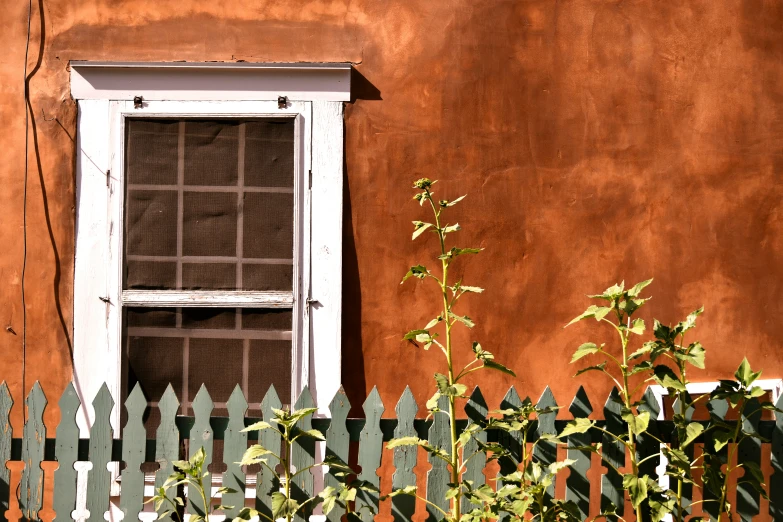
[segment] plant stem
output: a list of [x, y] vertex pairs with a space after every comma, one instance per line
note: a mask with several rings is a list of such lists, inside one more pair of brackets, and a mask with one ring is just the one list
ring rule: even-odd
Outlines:
[[[742, 424], [742, 417], [740, 413], [740, 416], [736, 423], [734, 434], [731, 440], [735, 445], [729, 449], [727, 460], [727, 467], [721, 492], [721, 498], [719, 504], [719, 509], [717, 522], [721, 522], [722, 516], [725, 510], [725, 506], [727, 498], [728, 487], [730, 475], [732, 471], [731, 464], [734, 455], [739, 445], [737, 441]], [[739, 403], [737, 412], [742, 412], [744, 408], [744, 400]]]
[[[291, 475], [289, 462], [290, 458], [290, 444], [288, 444], [289, 436], [289, 429], [287, 425], [285, 428], [285, 458], [283, 465], [286, 480], [285, 481], [285, 500], [287, 503], [290, 499], [291, 487]], [[287, 506], [286, 509], [286, 521], [291, 522], [292, 516]]]
[[[452, 356], [451, 335], [452, 322], [449, 314], [450, 310], [448, 295], [448, 258], [446, 258], [445, 235], [441, 226], [439, 218], [440, 213], [436, 208], [429, 189], [426, 189], [427, 196], [434, 213], [436, 227], [440, 243], [442, 268], [442, 277], [440, 282], [443, 304], [443, 317], [445, 324], [445, 353], [447, 359], [449, 388], [455, 384]], [[450, 438], [451, 453], [450, 453], [451, 483], [460, 489], [452, 501], [452, 521], [457, 522], [461, 517], [460, 509], [461, 489], [459, 486], [460, 468], [458, 450], [458, 441], [456, 428], [455, 395], [451, 394], [448, 397], [449, 408]]]
[[[623, 379], [623, 397], [626, 410], [632, 413], [631, 404], [630, 389], [628, 375], [628, 356], [627, 352], [628, 338], [627, 329], [625, 335], [622, 330], [618, 329], [621, 340], [622, 348], [622, 362], [621, 371]], [[638, 478], [639, 476], [636, 452], [635, 447], [636, 442], [632, 425], [628, 422], [628, 447], [629, 449], [633, 475]], [[641, 503], [635, 509], [637, 522], [643, 522]], [[618, 317], [622, 325], [622, 314], [618, 311]], [[630, 316], [628, 320], [630, 323]]]

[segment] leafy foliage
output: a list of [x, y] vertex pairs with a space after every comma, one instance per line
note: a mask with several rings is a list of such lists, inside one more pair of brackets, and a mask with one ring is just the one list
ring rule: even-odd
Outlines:
[[[255, 431], [272, 430], [281, 438], [283, 450], [280, 455], [259, 444], [252, 445], [245, 451], [240, 464], [245, 465], [260, 464], [272, 474], [277, 482], [284, 485], [283, 491], [276, 491], [271, 494], [272, 517], [255, 509], [246, 507], [239, 511], [238, 518], [246, 521], [258, 516], [271, 522], [283, 518], [288, 522], [292, 520], [297, 513], [306, 513], [312, 510], [319, 502], [323, 502], [323, 511], [327, 514], [337, 507], [342, 508], [349, 520], [358, 521], [352, 508], [358, 490], [378, 492], [375, 486], [367, 482], [358, 480], [348, 483], [347, 477], [356, 473], [347, 464], [335, 456], [330, 455], [321, 462], [293, 471], [291, 464], [291, 448], [299, 438], [309, 438], [317, 440], [326, 440], [321, 432], [314, 429], [305, 430], [298, 427], [301, 421], [315, 412], [317, 408], [304, 408], [298, 410], [272, 409], [274, 417], [268, 422], [259, 422], [247, 427], [242, 431]], [[314, 468], [328, 466], [330, 473], [339, 479], [339, 487], [328, 486], [317, 495], [306, 499], [301, 502], [291, 496], [291, 485], [297, 476]], [[282, 470], [282, 474], [276, 470]]]

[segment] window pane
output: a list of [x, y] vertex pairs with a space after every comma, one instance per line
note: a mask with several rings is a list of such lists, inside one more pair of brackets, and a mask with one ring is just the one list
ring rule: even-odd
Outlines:
[[177, 120], [131, 119], [127, 121], [126, 159], [127, 163], [124, 289], [150, 289], [291, 291], [293, 287], [294, 203], [294, 120], [278, 118], [262, 120]]
[[225, 403], [236, 385], [240, 385], [250, 403], [261, 402], [270, 385], [274, 384], [283, 401], [287, 402], [290, 393], [292, 366], [292, 310], [280, 310], [201, 308], [126, 308], [125, 313], [125, 348], [128, 377], [128, 393], [138, 381], [149, 401], [158, 401], [170, 382], [184, 408], [182, 413], [193, 414], [188, 408], [202, 384], [206, 386], [214, 402]]

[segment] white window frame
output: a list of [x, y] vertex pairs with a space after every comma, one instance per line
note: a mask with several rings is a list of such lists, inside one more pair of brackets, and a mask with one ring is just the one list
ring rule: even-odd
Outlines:
[[[329, 402], [340, 387], [342, 287], [343, 105], [350, 99], [350, 64], [212, 64], [172, 63], [163, 64], [71, 62], [71, 94], [78, 102], [77, 144], [76, 243], [74, 286], [74, 383], [84, 406], [76, 419], [84, 433], [93, 423], [92, 400], [105, 382], [114, 398], [122, 397], [122, 315], [119, 304], [131, 306], [157, 301], [156, 306], [197, 306], [218, 300], [226, 307], [294, 307], [291, 401], [295, 400], [307, 385], [323, 414]], [[295, 247], [300, 277], [295, 277], [293, 294], [262, 292], [121, 291], [124, 179], [124, 120], [129, 117], [294, 117], [296, 121], [295, 226], [299, 236]], [[111, 419], [115, 435], [119, 435], [121, 408], [116, 404]]]

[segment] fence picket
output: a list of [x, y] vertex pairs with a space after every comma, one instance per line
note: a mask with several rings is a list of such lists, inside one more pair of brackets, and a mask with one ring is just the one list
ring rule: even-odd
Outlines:
[[[401, 446], [393, 449], [393, 461], [395, 470], [392, 476], [392, 487], [393, 491], [416, 485], [416, 476], [412, 469], [416, 466], [417, 460], [418, 446]], [[394, 438], [417, 436], [414, 426], [414, 418], [419, 408], [409, 387], [407, 385], [396, 407], [396, 414], [398, 422], [394, 432]], [[415, 498], [407, 495], [399, 495], [391, 499], [392, 505], [391, 511], [395, 522], [406, 522], [411, 520], [415, 511]]]
[[[703, 487], [702, 492], [704, 502], [702, 504], [704, 512], [708, 514], [711, 520], [717, 520], [718, 516], [718, 503], [719, 495], [711, 491], [709, 487]], [[728, 412], [729, 407], [726, 400], [711, 400], [706, 404], [711, 416], [718, 420], [724, 420]], [[728, 454], [728, 445], [717, 452], [717, 457], [723, 465], [727, 462]], [[709, 432], [705, 437], [704, 445], [714, 445], [714, 432]]]
[[[614, 468], [621, 468], [625, 466], [625, 445], [605, 433], [602, 438], [603, 454], [607, 470], [602, 477], [601, 486], [601, 511], [608, 511], [614, 509], [617, 514], [622, 516], [624, 512], [624, 492], [622, 488], [622, 476]], [[624, 424], [621, 417], [622, 401], [617, 389], [613, 388], [604, 406], [605, 429], [610, 433], [618, 436], [624, 434]], [[616, 517], [610, 517], [609, 520], [616, 520]]]
[[[450, 474], [446, 462], [431, 454], [428, 459], [432, 467], [427, 474], [427, 480], [426, 499], [447, 513], [449, 509], [449, 502], [445, 498], [450, 480]], [[450, 449], [450, 429], [449, 420], [446, 414], [448, 410], [448, 400], [447, 396], [441, 396], [437, 402], [440, 412], [433, 413], [433, 421], [428, 433], [429, 444], [444, 450], [448, 453]], [[428, 514], [428, 522], [440, 521], [444, 516], [437, 509], [428, 504], [427, 508]]]
[[241, 388], [238, 384], [234, 389], [227, 403], [229, 421], [224, 437], [223, 460], [227, 468], [222, 477], [222, 485], [235, 491], [234, 493], [223, 493], [220, 501], [221, 505], [233, 507], [224, 511], [227, 521], [235, 518], [244, 505], [246, 481], [244, 472], [239, 464], [246, 449], [248, 436], [246, 432], [241, 432], [245, 427], [244, 418], [248, 405]]
[[[547, 386], [544, 391], [537, 404], [537, 408], [542, 409], [551, 408], [554, 410], [549, 413], [542, 413], [537, 420], [535, 432], [537, 436], [550, 435], [556, 434], [555, 422], [557, 413], [557, 404], [549, 386]], [[553, 442], [540, 441], [535, 446], [533, 453], [534, 459], [543, 466], [547, 466], [557, 461], [557, 444]], [[556, 478], [553, 476], [551, 485], [546, 490], [545, 496], [549, 499], [553, 498], [555, 490]]]
[[87, 495], [86, 507], [90, 514], [87, 520], [91, 522], [103, 522], [105, 513], [109, 508], [109, 501], [111, 474], [107, 467], [111, 459], [111, 452], [113, 436], [113, 431], [110, 421], [111, 413], [115, 403], [105, 382], [93, 400], [94, 420], [90, 433], [89, 459], [93, 468], [88, 472]]
[[[349, 457], [349, 448], [350, 436], [346, 426], [346, 421], [351, 406], [342, 385], [336, 393], [329, 406], [331, 418], [331, 422], [325, 434], [326, 440], [325, 456], [338, 458], [347, 464]], [[341, 481], [330, 469], [324, 478], [324, 482], [325, 486], [338, 487]], [[341, 518], [341, 514], [339, 509], [334, 509], [325, 516], [331, 522], [340, 522]]]
[[[156, 432], [156, 447], [155, 460], [159, 464], [159, 468], [155, 475], [155, 485], [156, 489], [163, 486], [166, 480], [174, 471], [172, 462], [179, 459], [179, 433], [175, 421], [180, 404], [170, 383], [162, 396], [158, 404], [160, 415], [160, 423]], [[158, 522], [172, 522], [172, 517], [168, 515], [162, 518]], [[168, 510], [169, 506], [162, 506], [158, 513], [162, 513]]]
[[[210, 417], [215, 405], [205, 385], [202, 384], [192, 403], [195, 420], [189, 437], [189, 458], [192, 458], [202, 447], [206, 455], [203, 464], [203, 470], [206, 471], [213, 458], [213, 432], [210, 421]], [[203, 516], [209, 513], [210, 506], [205, 506], [195, 486], [188, 485], [188, 513]], [[206, 491], [211, 491], [212, 481], [211, 473], [203, 481], [203, 486]]]
[[[475, 453], [477, 454], [469, 460], [462, 478], [467, 481], [471, 481], [474, 488], [478, 488], [485, 483], [485, 476], [483, 470], [486, 464], [486, 454], [479, 451], [478, 443], [473, 438], [464, 446], [463, 453], [465, 460]], [[486, 418], [488, 414], [488, 408], [481, 392], [477, 385], [473, 391], [465, 407], [465, 411], [470, 422], [480, 425], [486, 422]], [[469, 502], [467, 498], [463, 497], [461, 503], [462, 512], [468, 512], [478, 506], [475, 506]], [[475, 438], [485, 443], [487, 442], [487, 433], [483, 430], [474, 435]]]
[[[643, 396], [639, 408], [639, 412], [649, 412], [651, 421], [646, 432], [637, 437], [636, 454], [637, 452], [637, 462], [643, 462], [638, 466], [640, 475], [647, 475], [657, 481], [656, 469], [660, 463], [660, 457], [654, 456], [660, 453], [660, 444], [656, 438], [660, 436], [660, 431], [655, 421], [660, 413], [660, 406], [651, 388], [648, 387]], [[643, 515], [645, 520], [650, 520], [651, 516], [649, 506], [645, 503], [643, 506]], [[683, 494], [687, 496], [687, 504], [683, 503], [684, 507], [690, 505], [690, 489], [683, 488]], [[692, 416], [692, 407], [690, 410]]]
[[[566, 490], [565, 497], [567, 501], [573, 501], [579, 509], [582, 518], [586, 519], [589, 513], [590, 494], [591, 484], [586, 476], [591, 466], [591, 452], [586, 450], [572, 449], [570, 448], [586, 447], [591, 445], [591, 433], [571, 434], [567, 439], [567, 458], [575, 461], [570, 467], [571, 471], [566, 481]], [[587, 418], [594, 410], [584, 389], [581, 385], [568, 409], [574, 418]]]
[[147, 408], [147, 401], [138, 382], [125, 402], [128, 419], [122, 433], [123, 442], [122, 449], [122, 457], [126, 466], [121, 475], [122, 492], [120, 506], [124, 514], [123, 521], [128, 522], [134, 522], [138, 520], [138, 515], [142, 508], [144, 488], [144, 474], [141, 470], [141, 465], [144, 461], [146, 446], [146, 431], [143, 421], [143, 417]]
[[[771, 466], [773, 471], [770, 478], [769, 495], [770, 499], [769, 506], [769, 513], [773, 520], [783, 520], [783, 414], [775, 412], [775, 426], [771, 442]], [[783, 409], [783, 394], [778, 399], [776, 405], [777, 409]]]
[[[255, 507], [258, 511], [266, 516], [271, 518], [272, 514], [271, 503], [271, 493], [279, 489], [280, 485], [274, 475], [268, 470], [261, 466], [257, 474]], [[274, 417], [272, 409], [282, 409], [282, 404], [278, 395], [273, 385], [271, 385], [261, 403], [261, 411], [264, 421], [271, 422]], [[277, 432], [271, 429], [263, 430], [259, 433], [259, 444], [277, 455], [281, 455], [281, 439]]]
[[[742, 481], [744, 477], [752, 477], [752, 472], [746, 467], [742, 467], [743, 475], [738, 478], [736, 502], [736, 509], [742, 522], [748, 522], [760, 512], [760, 495], [751, 483]], [[737, 447], [737, 464], [754, 465], [760, 468], [761, 454], [761, 445], [758, 439], [747, 437]], [[742, 413], [743, 431], [750, 433], [757, 433], [762, 411], [759, 401], [756, 399], [752, 399], [746, 403]]]
[[11, 459], [12, 436], [13, 435], [9, 417], [11, 409], [13, 405], [13, 400], [8, 387], [4, 380], [0, 386], [0, 520], [7, 520], [6, 513], [9, 507], [10, 495], [10, 471], [4, 464]]
[[[361, 472], [358, 476], [359, 480], [364, 480], [379, 488], [381, 478], [376, 474], [381, 463], [383, 444], [383, 436], [380, 426], [380, 420], [385, 409], [380, 396], [376, 387], [374, 386], [363, 405], [366, 420], [365, 425], [361, 433], [358, 454], [358, 463], [361, 468]], [[358, 491], [356, 505], [359, 516], [366, 521], [371, 521], [378, 512], [379, 501], [377, 493], [365, 491]]]
[[[315, 463], [315, 439], [308, 437], [300, 437], [293, 445], [291, 452], [291, 463], [296, 470], [301, 470]], [[292, 480], [291, 496], [301, 503], [314, 495], [314, 477], [310, 471], [305, 471]], [[309, 388], [305, 386], [293, 408], [297, 410], [314, 407], [314, 402]], [[307, 522], [313, 509], [309, 506], [298, 512], [295, 518], [296, 522]], [[300, 427], [303, 431], [312, 429], [311, 417], [309, 416], [300, 421]]]
[[46, 435], [46, 429], [42, 417], [47, 401], [38, 381], [36, 381], [26, 400], [28, 416], [27, 422], [24, 424], [22, 457], [25, 467], [22, 473], [19, 497], [23, 518], [33, 520], [38, 518], [38, 512], [42, 505], [44, 475], [40, 465], [44, 456], [44, 442]]

